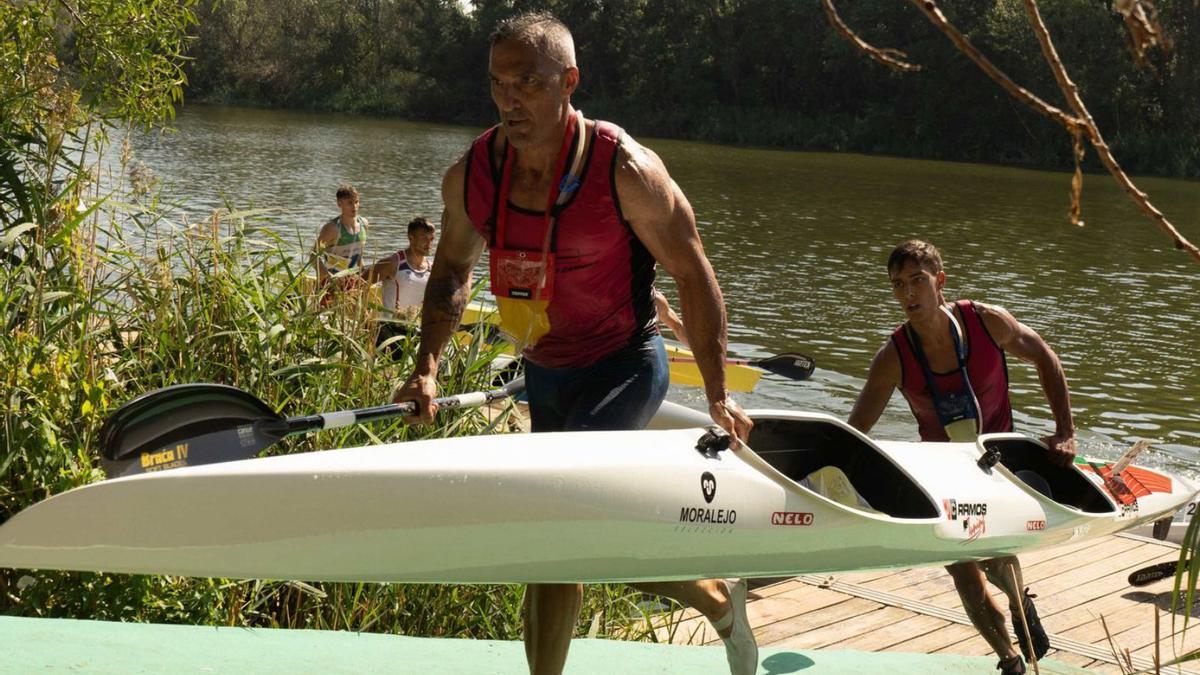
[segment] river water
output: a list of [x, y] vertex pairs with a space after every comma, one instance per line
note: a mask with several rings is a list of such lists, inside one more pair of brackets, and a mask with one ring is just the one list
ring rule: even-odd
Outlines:
[[[884, 264], [891, 247], [909, 237], [921, 237], [938, 245], [947, 261], [947, 298], [964, 297], [1003, 306], [1046, 338], [1060, 355], [1069, 378], [1077, 427], [1086, 454], [1112, 458], [1136, 438], [1150, 438], [1159, 451], [1146, 464], [1200, 465], [1200, 265], [1174, 249], [1106, 175], [1085, 178], [1083, 228], [1067, 223], [1069, 174], [859, 155], [800, 153], [641, 138], [660, 155], [694, 207], [705, 246], [729, 305], [731, 355], [753, 358], [791, 350], [812, 354], [819, 366], [813, 378], [801, 383], [769, 377], [741, 399], [747, 407], [810, 409], [846, 417], [873, 355], [903, 316], [890, 292]], [[361, 213], [371, 220], [368, 259], [405, 246], [405, 224], [415, 215], [439, 218], [441, 174], [463, 151], [479, 129], [327, 114], [190, 106], [180, 111], [173, 133], [133, 136], [134, 157], [163, 181], [164, 190], [195, 221], [220, 205], [275, 208], [274, 227], [307, 248], [322, 222], [337, 214], [334, 191], [341, 182], [353, 183], [362, 195]], [[1200, 239], [1200, 182], [1141, 178], [1139, 184], [1192, 242]], [[1032, 366], [1013, 359], [1009, 364], [1018, 430], [1047, 434], [1053, 423]], [[873, 434], [883, 438], [915, 439], [915, 425], [901, 397], [895, 396]], [[677, 389], [670, 398], [703, 408], [699, 390]], [[660, 276], [660, 287], [674, 299], [674, 282]]]

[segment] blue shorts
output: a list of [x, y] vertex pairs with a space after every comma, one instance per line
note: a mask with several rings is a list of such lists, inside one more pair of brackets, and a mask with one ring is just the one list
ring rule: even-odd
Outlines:
[[626, 348], [593, 364], [577, 368], [546, 368], [529, 362], [525, 364], [526, 391], [528, 395], [532, 432], [588, 430], [636, 430], [644, 428], [655, 415], [664, 399], [669, 383], [668, 363], [662, 337], [656, 334], [639, 345]]

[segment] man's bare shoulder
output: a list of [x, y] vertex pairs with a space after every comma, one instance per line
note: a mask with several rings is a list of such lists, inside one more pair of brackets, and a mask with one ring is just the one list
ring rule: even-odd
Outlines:
[[452, 182], [461, 188], [466, 176], [466, 168], [468, 160], [469, 150], [461, 155], [446, 171], [443, 178], [443, 187]]
[[1011, 314], [1003, 307], [999, 305], [985, 303], [977, 301], [972, 301], [972, 304], [981, 317], [996, 316], [1011, 317]]
[[983, 324], [994, 337], [1009, 332], [1018, 325], [1017, 320], [1008, 310], [1001, 306], [979, 302], [972, 302], [975, 310]]
[[631, 219], [640, 215], [646, 215], [645, 210], [668, 213], [673, 209], [676, 188], [661, 158], [655, 153], [626, 135], [617, 151], [615, 173], [616, 187], [624, 213]]
[[642, 145], [626, 134], [617, 150], [616, 165], [616, 177], [619, 187], [648, 187], [658, 183], [669, 183], [670, 177], [662, 160], [654, 151]]
[[448, 207], [459, 209], [465, 209], [464, 197], [465, 191], [466, 170], [470, 149], [468, 148], [445, 172], [442, 183], [442, 192], [444, 204]]
[[880, 346], [873, 358], [873, 364], [886, 362], [894, 365], [898, 367], [900, 362], [898, 351], [892, 339], [889, 338]]
[[872, 359], [869, 370], [869, 376], [876, 384], [899, 384], [901, 372], [901, 362], [899, 353], [892, 339], [889, 338], [881, 345]]
[[338, 235], [338, 222], [336, 217], [328, 220], [321, 226], [318, 236], [318, 241], [322, 241], [336, 239]]

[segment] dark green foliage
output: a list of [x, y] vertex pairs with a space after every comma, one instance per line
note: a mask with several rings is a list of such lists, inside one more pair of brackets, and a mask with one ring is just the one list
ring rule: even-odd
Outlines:
[[[903, 48], [924, 71], [900, 75], [866, 58], [832, 30], [815, 0], [556, 0], [545, 2], [476, 0], [468, 15], [452, 0], [204, 0], [200, 34], [192, 54], [193, 97], [204, 100], [395, 115], [472, 124], [490, 124], [495, 118], [485, 86], [487, 37], [497, 19], [519, 10], [550, 8], [574, 30], [583, 77], [576, 101], [588, 114], [611, 118], [635, 134], [819, 150], [834, 150], [1057, 167], [1071, 165], [1070, 140], [1059, 127], [1025, 108], [984, 76], [906, 1], [841, 3], [842, 17], [873, 45]], [[1106, 1], [1065, 0], [1043, 3], [1042, 10], [1066, 64], [1120, 161], [1132, 172], [1200, 177], [1200, 10], [1192, 0], [1161, 0], [1156, 4], [1177, 48], [1170, 56], [1153, 53], [1154, 69], [1138, 70], [1127, 48], [1124, 28]], [[943, 8], [958, 27], [1009, 75], [1055, 105], [1064, 105], [1017, 0], [948, 0]]]

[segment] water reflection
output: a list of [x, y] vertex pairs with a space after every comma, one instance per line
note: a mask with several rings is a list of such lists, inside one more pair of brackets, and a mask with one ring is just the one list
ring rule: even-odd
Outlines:
[[[1066, 365], [1086, 451], [1108, 456], [1142, 435], [1163, 442], [1167, 457], [1195, 457], [1200, 441], [1199, 378], [1200, 267], [1173, 249], [1105, 175], [1085, 180], [1084, 228], [1067, 224], [1069, 175], [891, 158], [785, 152], [650, 140], [694, 205], [706, 246], [729, 302], [731, 350], [746, 358], [796, 350], [814, 355], [820, 368], [809, 382], [793, 383], [769, 378], [743, 401], [750, 406], [814, 409], [845, 417], [872, 355], [901, 317], [888, 288], [883, 262], [892, 245], [913, 235], [935, 241], [947, 256], [950, 295], [1003, 305], [1049, 340]], [[334, 115], [189, 106], [178, 117], [178, 133], [135, 137], [136, 156], [167, 182], [167, 193], [186, 200], [193, 219], [222, 204], [282, 207], [274, 226], [310, 241], [321, 222], [336, 213], [333, 191], [340, 182], [353, 182], [362, 193], [362, 211], [373, 223], [368, 258], [404, 246], [403, 225], [416, 214], [436, 220], [441, 211], [440, 175], [480, 130]], [[1200, 186], [1193, 182], [1146, 179], [1140, 183], [1192, 241], [1200, 239]], [[1017, 426], [1037, 434], [1052, 427], [1032, 366], [1010, 360]], [[914, 438], [915, 426], [898, 396], [883, 417], [877, 432], [886, 437]], [[673, 391], [675, 399], [700, 405], [699, 391]], [[663, 289], [673, 297], [673, 283], [663, 280]]]

